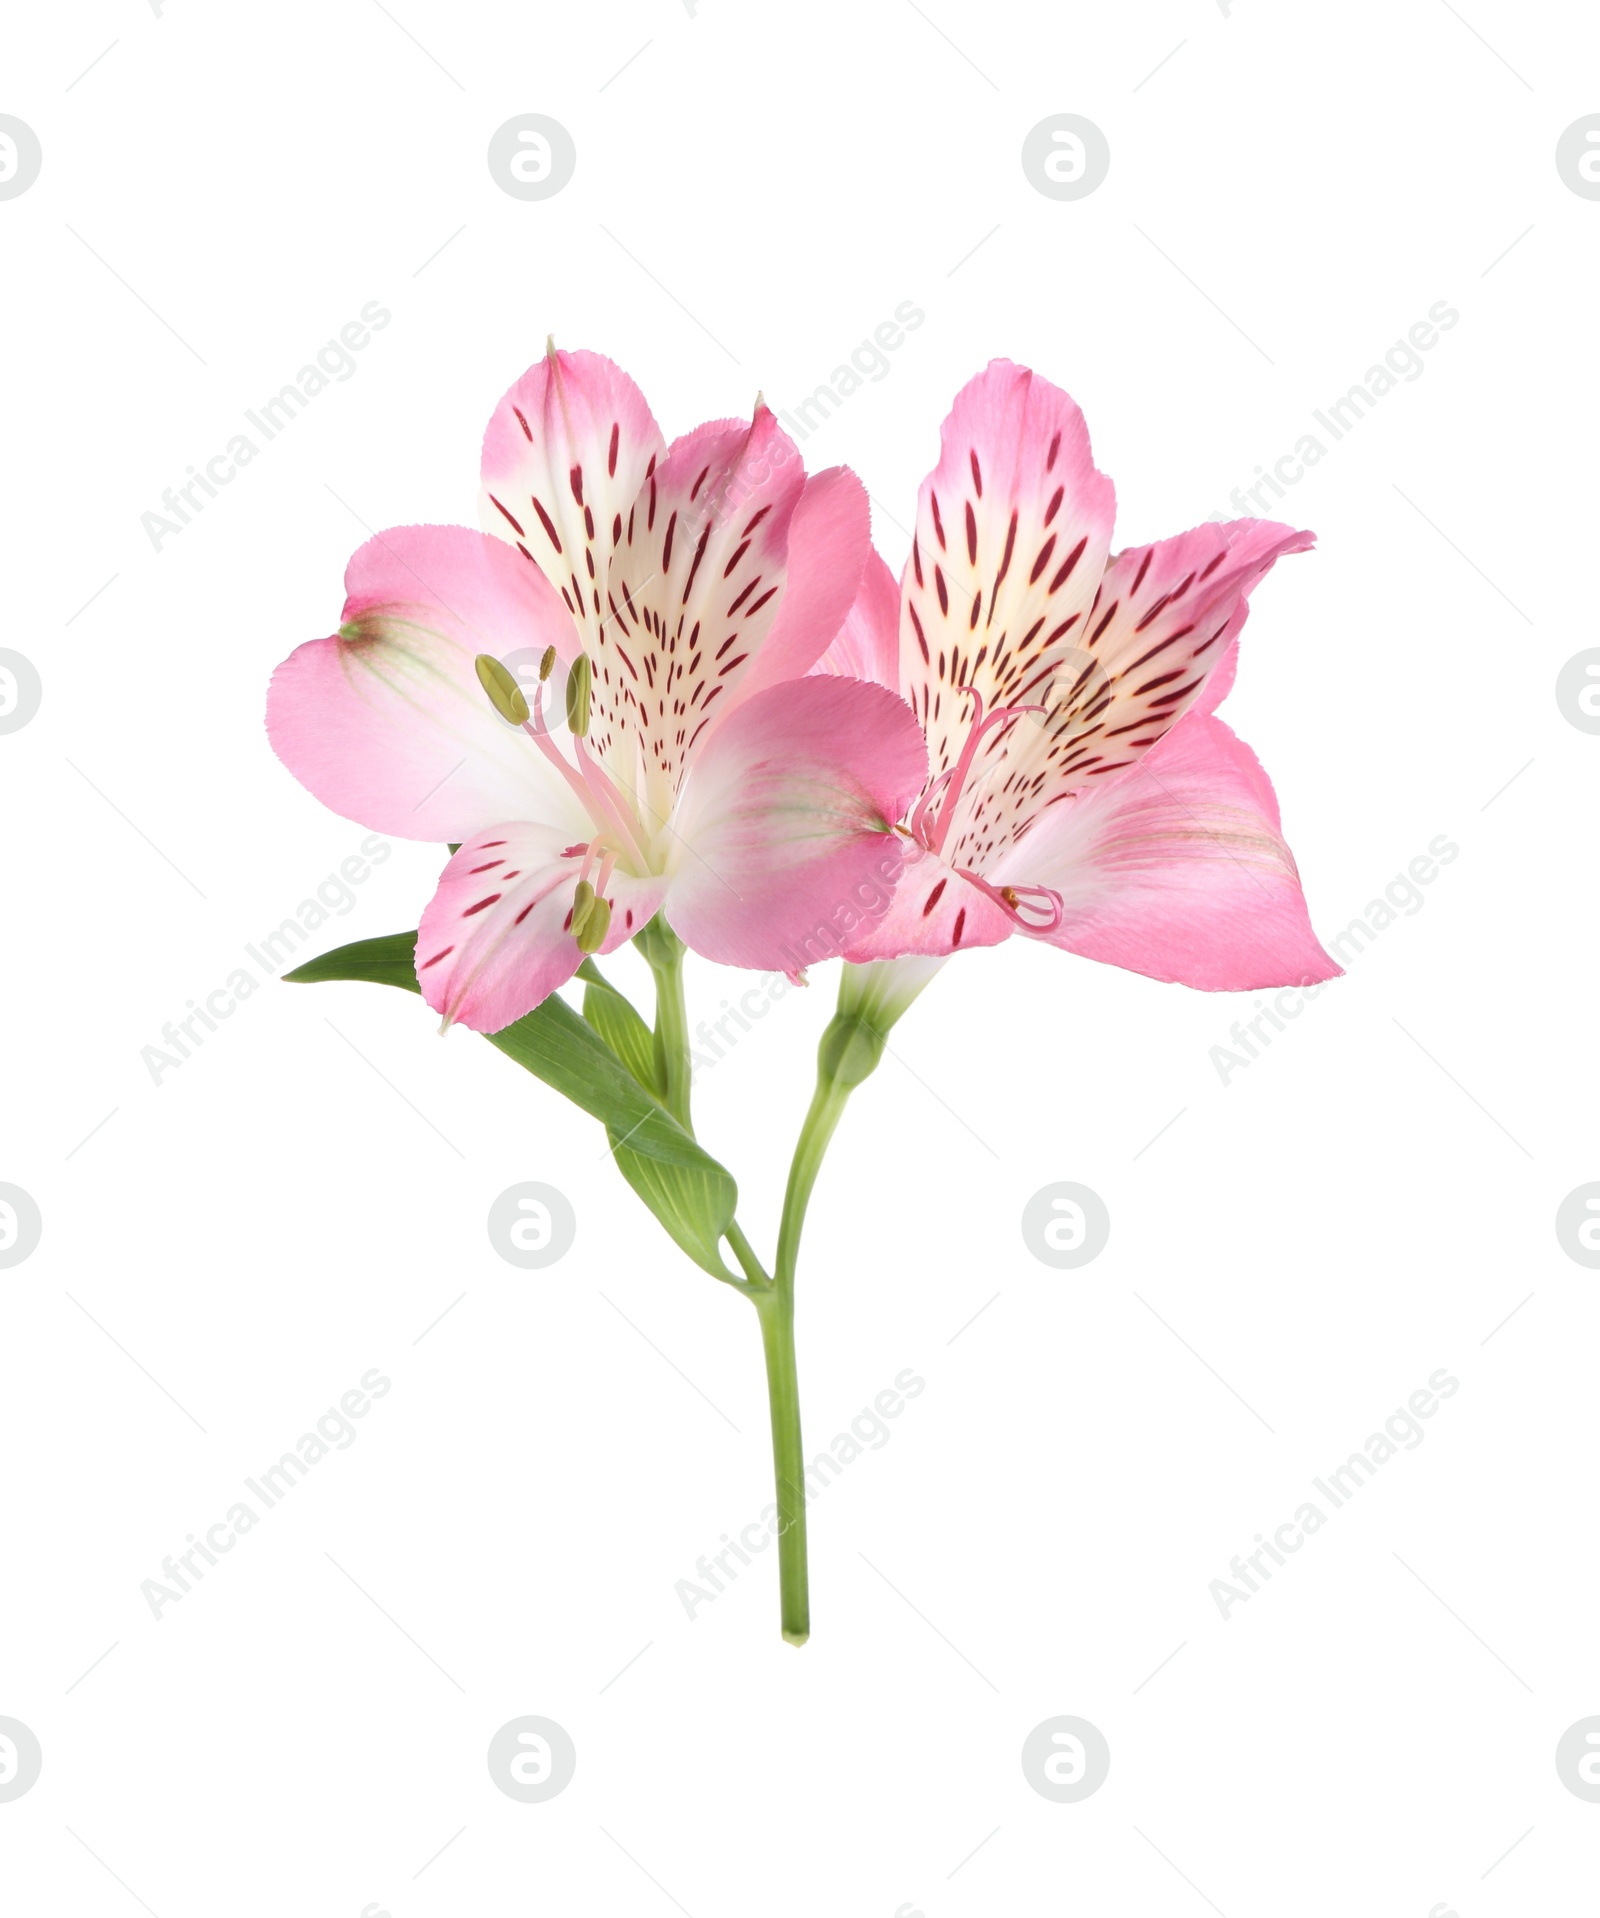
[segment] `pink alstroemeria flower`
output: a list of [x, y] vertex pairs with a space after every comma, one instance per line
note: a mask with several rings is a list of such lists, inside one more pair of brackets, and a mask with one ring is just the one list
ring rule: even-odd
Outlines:
[[[863, 883], [893, 881], [904, 842], [889, 829], [926, 778], [925, 744], [901, 701], [876, 687], [807, 674], [844, 621], [871, 553], [866, 495], [846, 468], [806, 478], [797, 450], [759, 401], [753, 422], [711, 421], [667, 446], [637, 386], [607, 358], [550, 350], [501, 400], [484, 436], [480, 513], [487, 531], [420, 525], [379, 534], [353, 556], [339, 632], [301, 646], [274, 673], [267, 710], [270, 741], [291, 772], [330, 808], [385, 834], [460, 843], [418, 928], [417, 967], [424, 998], [445, 1020], [492, 1032], [525, 1014], [574, 974], [586, 950], [607, 952], [643, 929], [661, 907], [686, 945], [723, 964], [776, 969], [797, 932]], [[520, 727], [496, 709], [473, 667], [477, 654], [538, 660], [552, 648], [558, 671], [530, 687], [530, 714]], [[561, 688], [584, 654], [591, 688], [569, 731]], [[610, 908], [601, 939], [581, 882]]]
[[1232, 682], [1249, 593], [1279, 556], [1311, 547], [1313, 535], [1259, 520], [1203, 525], [1167, 540], [1110, 554], [1115, 490], [1094, 464], [1085, 422], [1069, 396], [1026, 369], [998, 359], [959, 393], [942, 430], [942, 460], [922, 485], [913, 545], [899, 588], [875, 553], [851, 616], [816, 671], [853, 674], [901, 692], [926, 730], [931, 777], [903, 829], [916, 848], [886, 913], [844, 953], [854, 963], [908, 957], [861, 1000], [893, 1019], [948, 954], [1024, 933], [1080, 955], [1192, 987], [1228, 991], [1324, 981], [1339, 972], [1314, 935], [1271, 785], [1254, 754], [1213, 713]]

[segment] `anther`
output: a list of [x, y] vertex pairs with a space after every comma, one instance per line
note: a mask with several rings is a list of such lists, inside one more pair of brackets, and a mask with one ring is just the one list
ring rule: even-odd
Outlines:
[[488, 654], [479, 654], [474, 661], [478, 679], [498, 713], [511, 724], [522, 725], [528, 720], [530, 708], [518, 682], [501, 661]]
[[569, 731], [576, 737], [586, 736], [589, 729], [592, 683], [592, 667], [587, 653], [580, 653], [569, 671], [566, 688], [566, 714]]

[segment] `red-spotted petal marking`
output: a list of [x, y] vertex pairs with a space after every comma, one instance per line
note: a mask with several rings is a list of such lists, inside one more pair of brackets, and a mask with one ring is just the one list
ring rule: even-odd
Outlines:
[[1046, 713], [1029, 715], [990, 736], [976, 755], [944, 853], [953, 863], [986, 870], [1049, 809], [1117, 775], [1140, 759], [1204, 693], [1208, 675], [1226, 660], [1250, 590], [1280, 555], [1311, 546], [1313, 535], [1264, 521], [1208, 524], [1156, 544], [1122, 551], [1108, 565], [1084, 620], [1069, 642], [1008, 692], [1012, 702], [1042, 702]]
[[616, 364], [596, 353], [557, 351], [530, 368], [499, 402], [485, 433], [481, 464], [480, 520], [485, 529], [515, 545], [557, 587], [591, 651], [605, 614], [604, 582], [608, 559], [625, 535], [633, 504], [665, 450], [665, 441], [639, 389]]
[[854, 964], [915, 954], [936, 956], [999, 943], [1019, 929], [1018, 923], [964, 876], [912, 841], [907, 847], [905, 868], [886, 911], [865, 921], [851, 937], [845, 956]]
[[988, 710], [1025, 701], [1042, 665], [1080, 629], [1103, 571], [1114, 519], [1113, 485], [1095, 468], [1083, 414], [1065, 393], [1010, 361], [998, 360], [960, 391], [942, 430], [941, 463], [922, 485], [912, 552], [902, 580], [901, 684], [928, 736], [932, 778], [956, 766], [974, 707], [956, 688], [975, 686]]
[[750, 423], [714, 421], [677, 440], [635, 504], [606, 581], [607, 620], [596, 647], [591, 735], [594, 748], [637, 794], [651, 824], [665, 818], [677, 794], [689, 754], [711, 720], [729, 703], [772, 627], [784, 589], [788, 526], [804, 482], [799, 453], [764, 406]]

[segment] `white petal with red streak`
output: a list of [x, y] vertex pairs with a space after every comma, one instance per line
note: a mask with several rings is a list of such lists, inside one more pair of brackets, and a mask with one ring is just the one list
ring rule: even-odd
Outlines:
[[1022, 702], [1057, 649], [1080, 629], [1101, 576], [1112, 533], [1116, 500], [1110, 480], [1096, 469], [1083, 415], [1068, 395], [1026, 369], [998, 359], [959, 392], [941, 431], [941, 462], [922, 485], [911, 557], [902, 579], [901, 684], [927, 730], [933, 777], [957, 763], [974, 707], [955, 688], [973, 684], [989, 707]]
[[648, 483], [611, 564], [607, 585], [607, 621], [595, 648], [594, 747], [658, 822], [668, 816], [694, 742], [733, 695], [772, 631], [783, 591], [789, 526], [805, 484], [799, 454], [764, 406], [752, 422], [714, 421], [677, 440]]
[[[584, 958], [570, 930], [570, 918], [582, 860], [563, 856], [569, 841], [546, 828], [513, 821], [489, 828], [464, 842], [448, 864], [420, 922], [416, 952], [417, 975], [425, 1001], [448, 1021], [482, 1032], [495, 1032], [526, 1014], [573, 975]], [[659, 905], [664, 885], [658, 878], [639, 880], [614, 872], [605, 890], [613, 911], [602, 952], [609, 952], [642, 929]]]
[[[1125, 550], [1110, 562], [1085, 623], [1040, 671], [1040, 683], [1021, 688], [1024, 701], [1044, 703], [1048, 710], [1011, 726], [1001, 744], [979, 753], [947, 852], [957, 861], [988, 871], [1035, 818], [1066, 796], [1121, 776], [1194, 705], [1206, 711], [1231, 684], [1232, 644], [1243, 622], [1248, 593], [1279, 556], [1309, 547], [1314, 536], [1271, 523], [1246, 521], [1202, 526], [1151, 546]], [[1214, 672], [1224, 675], [1213, 695], [1209, 683]]]
[[591, 645], [604, 614], [604, 578], [610, 555], [624, 535], [629, 515], [654, 465], [665, 452], [665, 441], [638, 387], [617, 365], [597, 353], [560, 351], [542, 358], [503, 396], [486, 429], [481, 460], [480, 521], [487, 531], [521, 548], [548, 575]]

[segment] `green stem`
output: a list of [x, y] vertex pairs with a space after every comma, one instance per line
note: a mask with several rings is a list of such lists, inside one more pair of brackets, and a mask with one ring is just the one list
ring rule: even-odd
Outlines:
[[735, 1220], [730, 1222], [724, 1235], [735, 1253], [744, 1272], [749, 1286], [758, 1290], [770, 1289], [773, 1282], [765, 1271], [742, 1229]]
[[789, 1174], [780, 1228], [775, 1275], [777, 1288], [792, 1295], [802, 1230], [810, 1197], [831, 1139], [853, 1088], [830, 1074], [819, 1060], [818, 1079], [812, 1102], [799, 1134]]
[[782, 1634], [786, 1642], [799, 1646], [807, 1641], [810, 1629], [804, 1464], [795, 1346], [792, 1287], [779, 1286], [750, 1294], [761, 1323], [768, 1384], [777, 1510]]
[[761, 1318], [768, 1381], [776, 1485], [783, 1637], [792, 1644], [804, 1644], [810, 1633], [805, 1472], [795, 1345], [795, 1275], [807, 1208], [825, 1156], [852, 1089], [874, 1069], [882, 1052], [882, 1036], [848, 1013], [834, 1018], [819, 1045], [817, 1086], [798, 1137], [786, 1188], [773, 1284], [769, 1290], [750, 1294]]
[[[819, 1045], [817, 1086], [793, 1154], [782, 1213], [775, 1270], [770, 1278], [735, 1220], [724, 1233], [744, 1272], [744, 1283], [728, 1279], [749, 1297], [760, 1318], [768, 1386], [777, 1508], [782, 1631], [786, 1642], [803, 1646], [810, 1630], [805, 1472], [795, 1340], [795, 1275], [806, 1211], [827, 1150], [853, 1088], [876, 1068], [885, 1042], [869, 1017], [876, 1008], [847, 1006], [841, 991], [841, 1006]], [[653, 971], [656, 986], [655, 1057], [664, 1106], [691, 1135], [689, 1030], [683, 979], [684, 946], [659, 917], [636, 940]]]

